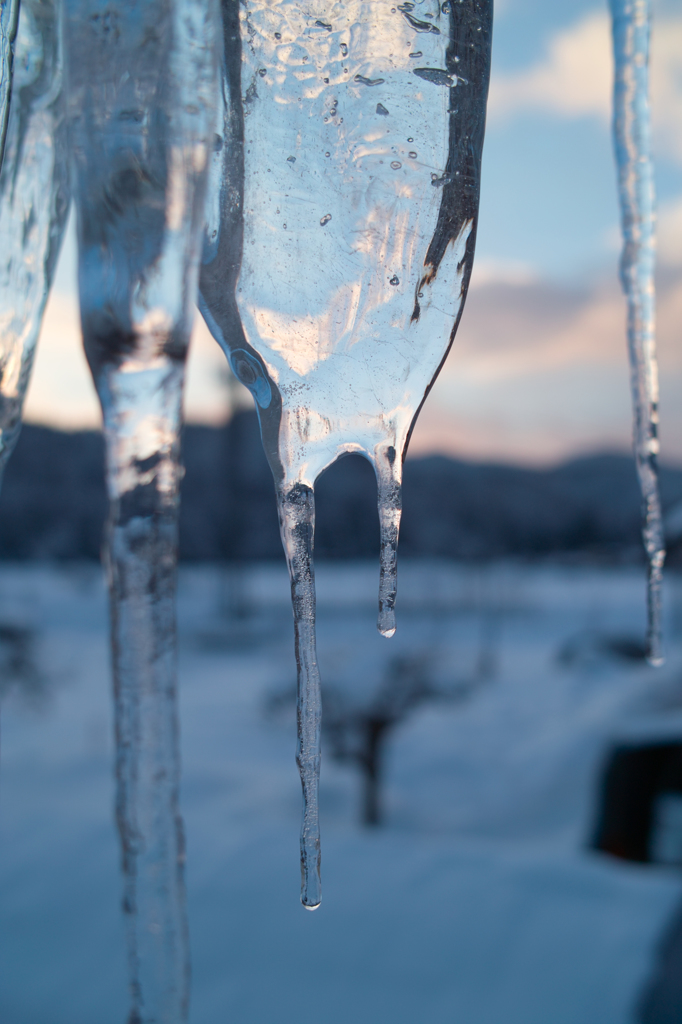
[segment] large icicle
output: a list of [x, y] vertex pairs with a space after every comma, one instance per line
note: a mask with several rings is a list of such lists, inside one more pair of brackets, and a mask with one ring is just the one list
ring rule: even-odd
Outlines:
[[14, 46], [18, 23], [19, 11], [19, 0], [0, 0], [0, 169], [3, 162], [11, 97], [13, 76]]
[[218, 87], [213, 45], [219, 30], [216, 11], [208, 0], [148, 0], [143, 4], [111, 4], [97, 0], [66, 0], [64, 30], [78, 233], [81, 318], [86, 353], [103, 409], [110, 511], [107, 556], [110, 592], [116, 735], [117, 812], [125, 880], [124, 908], [127, 918], [131, 999], [130, 1024], [180, 1024], [187, 1016], [189, 962], [183, 874], [184, 840], [178, 805], [179, 765], [176, 681], [175, 593], [180, 427], [184, 365], [192, 320], [205, 200], [205, 182]]
[[263, 442], [275, 478], [282, 535], [291, 574], [298, 670], [298, 758], [305, 800], [301, 835], [302, 903], [311, 908], [319, 903], [318, 775], [320, 695], [315, 646], [315, 598], [313, 565], [314, 483], [321, 472], [343, 454], [357, 452], [372, 462], [377, 476], [381, 537], [379, 631], [393, 635], [402, 465], [415, 417], [447, 354], [459, 322], [473, 265], [490, 56], [492, 0], [383, 4], [353, 0], [334, 6], [323, 0], [223, 0], [223, 108], [216, 131], [207, 214], [206, 244], [200, 280], [201, 308], [210, 329], [227, 354], [236, 377], [251, 390], [259, 412]]
[[649, 48], [652, 0], [611, 0], [615, 70], [613, 125], [624, 245], [621, 261], [621, 279], [628, 303], [628, 337], [634, 417], [634, 449], [643, 502], [643, 538], [648, 561], [648, 658], [651, 664], [659, 665], [663, 662], [661, 640], [661, 583], [665, 551], [657, 467], [658, 443], [658, 383], [655, 342], [655, 209], [654, 176], [650, 139], [649, 80]]
[[65, 115], [62, 91], [62, 60], [58, 27], [59, 13], [54, 0], [23, 0], [17, 36], [13, 93], [0, 181], [0, 480], [20, 432], [22, 410], [45, 306], [63, 235], [69, 205]]

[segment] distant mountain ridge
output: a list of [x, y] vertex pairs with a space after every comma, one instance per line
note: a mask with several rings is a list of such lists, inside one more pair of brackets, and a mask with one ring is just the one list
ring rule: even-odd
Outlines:
[[[641, 550], [638, 489], [632, 458], [616, 455], [583, 457], [548, 470], [466, 462], [439, 456], [410, 459], [405, 465], [403, 525], [401, 531], [401, 555], [477, 559], [518, 555], [531, 557], [577, 553], [616, 559], [635, 557]], [[104, 480], [102, 436], [96, 432], [66, 433], [26, 424], [7, 470], [0, 499], [0, 559], [98, 559], [107, 504]], [[180, 529], [180, 557], [189, 560], [241, 560], [282, 558], [272, 479], [262, 451], [255, 413], [244, 411], [223, 427], [186, 426], [183, 436], [184, 477]], [[317, 483], [316, 556], [335, 559], [375, 557], [379, 548], [374, 473], [365, 459], [350, 457], [339, 461]], [[660, 473], [664, 509], [682, 501], [682, 470], [664, 467]]]

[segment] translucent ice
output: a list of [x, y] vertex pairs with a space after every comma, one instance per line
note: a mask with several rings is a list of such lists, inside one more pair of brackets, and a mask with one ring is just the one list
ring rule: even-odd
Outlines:
[[314, 483], [321, 472], [343, 454], [360, 452], [376, 470], [381, 531], [380, 631], [388, 637], [393, 633], [402, 464], [414, 419], [452, 343], [464, 302], [473, 261], [490, 56], [492, 0], [467, 0], [442, 6], [434, 0], [396, 6], [374, 0], [351, 0], [347, 4], [294, 0], [224, 0], [224, 105], [216, 131], [200, 287], [202, 312], [240, 380], [252, 391], [259, 411], [264, 445], [276, 482], [282, 535], [291, 574], [299, 681], [299, 763], [305, 796], [302, 837], [303, 903], [310, 908], [320, 903], [318, 805], [320, 694], [315, 645], [315, 596], [313, 563]]
[[188, 957], [183, 875], [184, 845], [178, 806], [179, 763], [176, 697], [175, 580], [181, 406], [184, 365], [192, 320], [205, 200], [205, 184], [218, 88], [213, 42], [219, 33], [218, 12], [208, 0], [150, 0], [137, 4], [110, 3], [105, 0], [66, 0], [64, 26], [74, 191], [77, 214], [81, 318], [86, 353], [103, 410], [110, 511], [108, 542], [116, 728], [117, 815], [122, 845], [129, 952], [131, 1024], [176, 1024], [187, 1019]]
[[0, 168], [2, 168], [12, 88], [13, 72], [14, 46], [18, 23], [19, 9], [19, 0], [0, 0]]
[[643, 538], [649, 566], [648, 595], [648, 657], [652, 664], [661, 664], [661, 578], [665, 552], [657, 469], [658, 439], [658, 382], [655, 343], [655, 199], [650, 137], [649, 85], [649, 45], [651, 18], [651, 0], [611, 0], [615, 65], [614, 110], [614, 134], [624, 246], [621, 261], [621, 279], [628, 301], [628, 340], [634, 413], [634, 449], [643, 502]]
[[63, 235], [69, 202], [65, 115], [62, 88], [62, 63], [58, 27], [58, 10], [53, 0], [23, 0], [17, 35], [12, 99], [0, 183], [0, 479], [19, 435], [22, 409], [47, 296]]

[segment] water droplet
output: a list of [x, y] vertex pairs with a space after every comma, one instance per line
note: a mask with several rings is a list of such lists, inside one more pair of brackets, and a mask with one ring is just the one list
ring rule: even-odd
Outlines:
[[283, 229], [286, 229], [287, 228], [287, 224], [285, 223], [283, 223]]
[[419, 58], [423, 56], [423, 55], [422, 51], [418, 51], [414, 52], [411, 52], [409, 55], [410, 58]]
[[347, 56], [348, 52], [348, 48], [347, 44], [341, 42], [340, 47], [340, 48], [342, 56]]
[[261, 77], [265, 77], [267, 73], [267, 69], [266, 68], [263, 68], [259, 69], [258, 73]]
[[324, 78], [323, 80], [325, 84], [329, 84], [330, 79], [328, 78]]
[[325, 157], [328, 158], [330, 157], [330, 152], [328, 151], [326, 152], [325, 153]]
[[275, 39], [280, 40], [281, 40], [282, 36], [280, 32], [275, 32], [274, 35]]
[[401, 169], [402, 165], [400, 161], [394, 160], [396, 161], [392, 161], [390, 165], [392, 169], [396, 170]]
[[320, 221], [320, 226], [324, 226], [330, 222], [332, 218], [332, 214], [327, 214], [321, 218]]
[[408, 143], [411, 143], [415, 140], [411, 137], [408, 137], [407, 139]]
[[395, 274], [389, 281], [389, 285], [395, 286], [399, 285], [400, 282], [398, 277]]
[[424, 294], [423, 291], [419, 291], [421, 292], [418, 292], [418, 298], [423, 298]]
[[357, 73], [354, 77], [354, 82], [365, 85], [370, 87], [377, 86], [384, 83], [386, 81], [383, 78], [371, 79]]
[[411, 159], [416, 159], [418, 154], [414, 151], [410, 151], [409, 154], [408, 154]]
[[450, 13], [450, 4], [446, 1], [446, 2], [442, 4], [441, 8], [442, 14], [446, 14]]
[[376, 109], [376, 113], [383, 116], [389, 116], [389, 111], [380, 103], [378, 103]]
[[294, 163], [296, 162], [296, 157], [294, 156], [290, 156], [287, 158], [287, 162]]

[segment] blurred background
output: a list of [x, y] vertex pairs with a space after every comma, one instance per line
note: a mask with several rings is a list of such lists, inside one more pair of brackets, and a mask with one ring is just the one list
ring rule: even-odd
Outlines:
[[[498, 0], [476, 266], [459, 334], [415, 429], [406, 470], [397, 635], [388, 643], [375, 632], [378, 538], [372, 470], [362, 460], [347, 458], [323, 475], [318, 488], [319, 651], [324, 690], [322, 806], [324, 903], [312, 916], [298, 906], [299, 785], [295, 764], [294, 667], [291, 618], [273, 494], [249, 394], [228, 374], [225, 358], [197, 317], [187, 385], [179, 608], [183, 783], [195, 1024], [348, 1024], [452, 1024], [670, 1024], [682, 1020], [682, 557], [682, 16], [675, 0], [656, 0], [652, 60], [652, 96], [659, 208], [658, 304], [663, 498], [670, 552], [665, 594], [667, 663], [657, 671], [644, 663], [645, 582], [631, 436], [624, 302], [618, 286], [619, 225], [610, 129], [611, 56], [607, 4]], [[125, 1015], [125, 970], [113, 794], [107, 612], [99, 554], [106, 507], [99, 408], [81, 350], [71, 227], [45, 317], [22, 433], [0, 495], [0, 1020], [8, 1024], [115, 1024]]]

